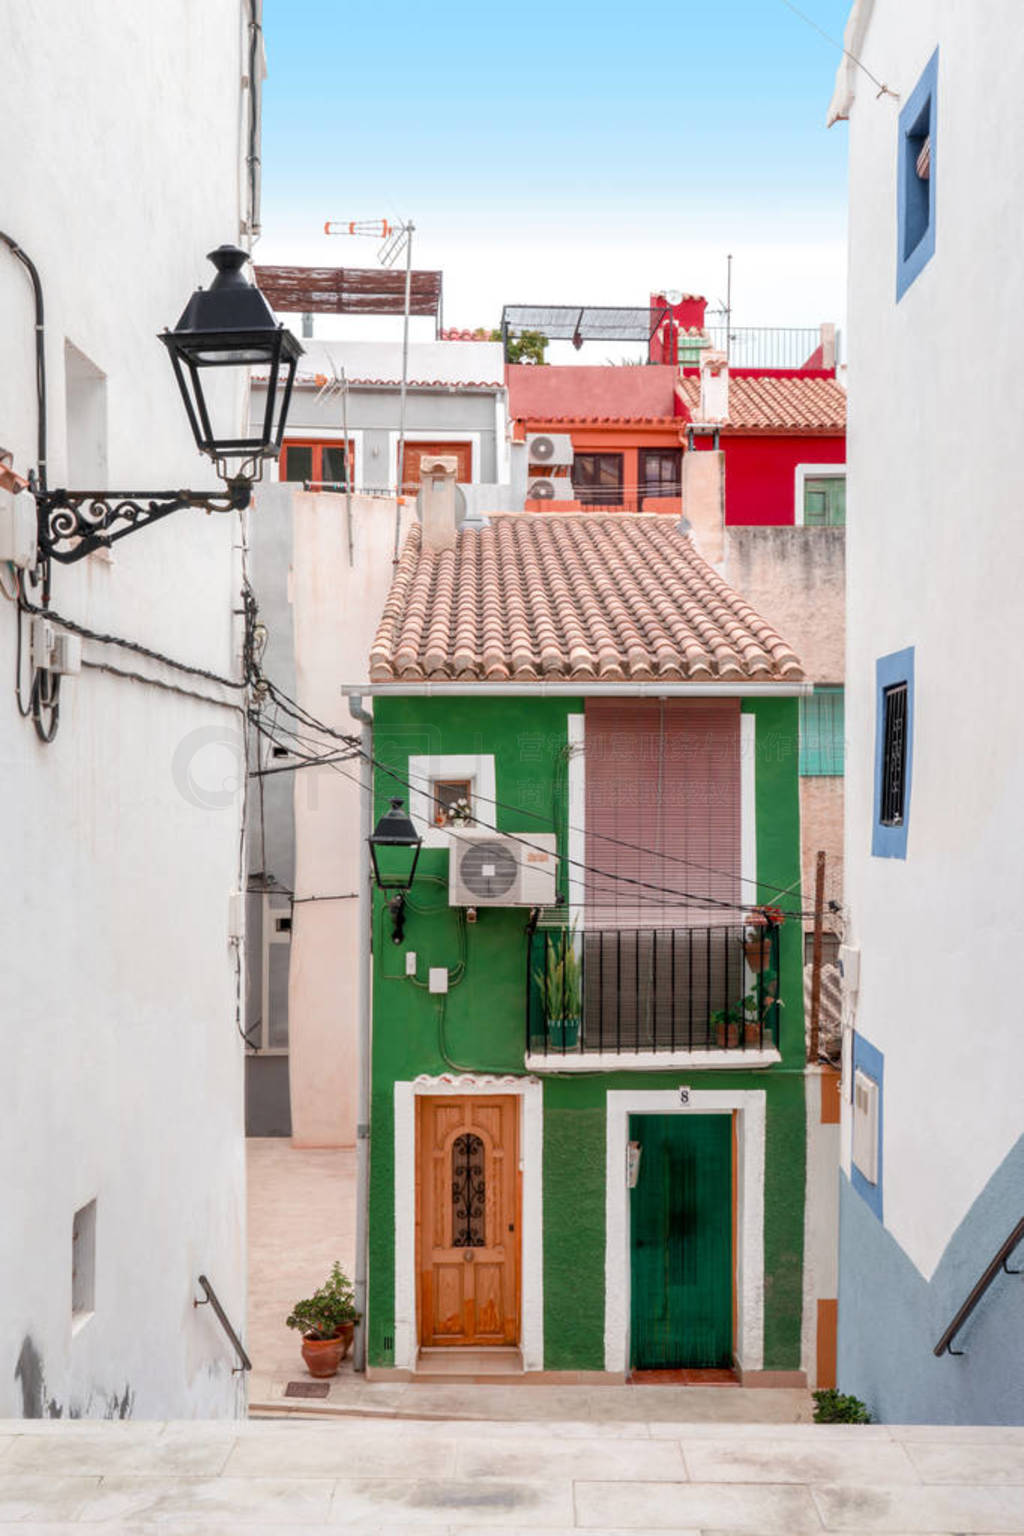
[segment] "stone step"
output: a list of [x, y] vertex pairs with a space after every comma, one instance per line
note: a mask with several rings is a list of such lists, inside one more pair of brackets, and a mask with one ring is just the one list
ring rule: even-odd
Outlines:
[[335, 1423], [0, 1421], [0, 1531], [65, 1536], [89, 1526], [173, 1536], [239, 1532], [358, 1529], [384, 1536], [423, 1530], [455, 1536], [502, 1533], [661, 1533], [740, 1532], [762, 1536], [821, 1536], [821, 1532], [929, 1536], [952, 1532], [1024, 1534], [1024, 1429], [693, 1423], [558, 1420], [433, 1423], [350, 1418]]

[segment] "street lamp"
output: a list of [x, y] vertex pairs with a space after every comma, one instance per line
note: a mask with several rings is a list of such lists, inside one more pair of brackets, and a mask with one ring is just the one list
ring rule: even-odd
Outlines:
[[391, 800], [390, 809], [379, 819], [373, 833], [368, 840], [375, 882], [380, 891], [395, 893], [388, 904], [392, 920], [392, 939], [395, 944], [402, 944], [404, 936], [405, 897], [413, 882], [423, 840], [405, 809], [402, 798], [396, 797]]
[[[297, 362], [304, 348], [276, 319], [261, 292], [241, 273], [248, 253], [234, 246], [222, 245], [208, 255], [218, 272], [208, 290], [196, 290], [174, 330], [165, 330], [159, 337], [168, 350], [197, 447], [211, 458], [226, 488], [221, 492], [163, 491], [129, 492], [47, 489], [44, 481], [31, 484], [37, 508], [39, 550], [43, 558], [70, 564], [184, 507], [230, 512], [248, 507], [253, 482], [261, 477], [264, 459], [277, 457], [280, 450]], [[267, 401], [262, 424], [247, 436], [239, 436], [235, 421], [218, 422], [214, 399], [206, 396], [211, 370], [256, 366], [268, 367]]]

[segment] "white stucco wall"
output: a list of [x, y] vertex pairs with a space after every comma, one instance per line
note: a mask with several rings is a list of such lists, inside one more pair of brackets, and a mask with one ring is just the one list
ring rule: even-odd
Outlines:
[[[302, 1146], [354, 1145], [357, 1080], [357, 901], [347, 896], [357, 891], [366, 855], [360, 841], [360, 767], [355, 761], [336, 771], [328, 766], [302, 770], [295, 775], [296, 895], [342, 898], [299, 902], [293, 909], [289, 1003], [290, 1082], [293, 1143]], [[356, 496], [352, 497], [353, 564], [348, 564], [344, 496], [297, 492], [280, 485], [262, 492], [265, 504], [291, 498], [293, 526], [293, 600], [297, 699], [307, 711], [336, 730], [360, 734], [340, 690], [343, 683], [366, 678], [369, 650], [392, 579], [396, 505], [393, 500]], [[402, 509], [402, 537], [414, 513], [411, 502]], [[330, 749], [328, 737], [312, 750]]]
[[[936, 187], [936, 253], [896, 303], [897, 122], [900, 105], [858, 74], [850, 128], [850, 223], [846, 856], [849, 940], [862, 951], [856, 1029], [884, 1054], [884, 1224], [923, 1275], [930, 1277], [951, 1235], [1021, 1134], [1022, 1035], [1018, 1014], [1020, 848], [1024, 845], [1024, 802], [1019, 791], [1024, 722], [1017, 700], [1022, 653], [1019, 380], [1024, 324], [1020, 303], [1024, 256], [1015, 216], [1024, 184], [1019, 128], [1024, 32], [1014, 0], [990, 0], [981, 26], [973, 0], [877, 0], [863, 42], [863, 64], [906, 102], [935, 48], [939, 47], [937, 129], [932, 172]], [[907, 859], [871, 857], [876, 658], [914, 646], [916, 695]], [[848, 1170], [849, 1123], [843, 1127], [844, 1161]]]
[[[238, 888], [241, 817], [239, 713], [89, 668], [64, 682], [59, 735], [45, 747], [15, 709], [15, 605], [0, 598], [0, 798], [8, 811], [0, 903], [0, 1044], [0, 1416], [39, 1413], [154, 1417], [232, 1416], [244, 1411], [244, 1381], [210, 1308], [193, 1309], [198, 1273], [207, 1274], [239, 1329], [246, 1300], [241, 1042], [235, 1027], [235, 953], [229, 942], [229, 895]], [[65, 349], [69, 342], [106, 376], [107, 485], [147, 489], [217, 486], [212, 467], [196, 453], [158, 329], [175, 324], [192, 289], [211, 278], [204, 252], [240, 238], [243, 9], [238, 0], [169, 0], [159, 7], [112, 0], [100, 10], [45, 0], [2, 0], [6, 81], [0, 102], [0, 224], [36, 262], [45, 291], [51, 486], [68, 485]], [[54, 568], [53, 608], [99, 631], [127, 637], [218, 674], [238, 673], [239, 519], [184, 512], [76, 566]], [[22, 474], [36, 463], [32, 291], [22, 266], [0, 247], [0, 437]], [[91, 1199], [97, 1201], [95, 1313], [71, 1333], [72, 1216]], [[222, 691], [116, 648], [86, 641], [85, 660], [145, 673], [218, 697]], [[241, 390], [229, 407], [244, 420]]]

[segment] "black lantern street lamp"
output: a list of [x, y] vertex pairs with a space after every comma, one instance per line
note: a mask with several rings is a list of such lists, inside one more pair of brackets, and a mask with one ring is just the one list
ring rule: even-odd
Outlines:
[[[395, 944], [402, 944], [404, 936], [405, 897], [413, 882], [423, 840], [405, 810], [402, 798], [396, 797], [391, 800], [390, 809], [379, 819], [372, 835], [368, 840], [375, 882], [379, 890], [395, 892], [388, 904], [393, 926], [392, 939]], [[384, 855], [384, 868], [378, 857], [379, 853]]]
[[[249, 255], [237, 247], [223, 245], [208, 254], [218, 273], [208, 290], [198, 289], [189, 301], [175, 329], [162, 332], [160, 339], [168, 350], [198, 449], [213, 459], [222, 478], [236, 479], [227, 473], [226, 460], [241, 459], [255, 471], [262, 459], [279, 455], [298, 357], [304, 352], [298, 341], [277, 322], [262, 292], [245, 278], [241, 270]], [[237, 367], [263, 366], [268, 369], [266, 407], [260, 432], [240, 438], [230, 424], [216, 431], [204, 386], [210, 370]]]
[[[212, 459], [226, 488], [220, 492], [48, 490], [44, 480], [29, 482], [36, 501], [39, 550], [45, 566], [50, 559], [69, 564], [185, 507], [230, 512], [248, 507], [253, 482], [261, 477], [264, 460], [279, 455], [297, 363], [304, 348], [276, 319], [261, 292], [241, 273], [248, 254], [235, 246], [222, 245], [208, 255], [218, 272], [208, 290], [196, 290], [175, 328], [159, 336], [169, 353], [197, 446]], [[239, 436], [237, 422], [219, 423], [213, 393], [207, 398], [210, 370], [265, 366], [269, 372], [266, 408], [260, 430]]]

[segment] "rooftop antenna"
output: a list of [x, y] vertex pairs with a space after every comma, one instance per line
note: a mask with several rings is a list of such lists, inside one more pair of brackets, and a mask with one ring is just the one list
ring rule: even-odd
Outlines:
[[727, 362], [729, 360], [731, 348], [731, 295], [732, 265], [733, 259], [732, 254], [727, 254], [727, 261], [726, 317], [725, 346]]
[[327, 221], [324, 225], [324, 234], [379, 238], [382, 242], [377, 251], [377, 258], [384, 267], [392, 268], [404, 252], [405, 258], [402, 363], [399, 412], [398, 459], [396, 481], [396, 514], [393, 564], [398, 564], [401, 515], [401, 508], [404, 503], [404, 463], [410, 308], [411, 304], [412, 237], [416, 226], [410, 221], [400, 221], [393, 224], [384, 219], [347, 221]]

